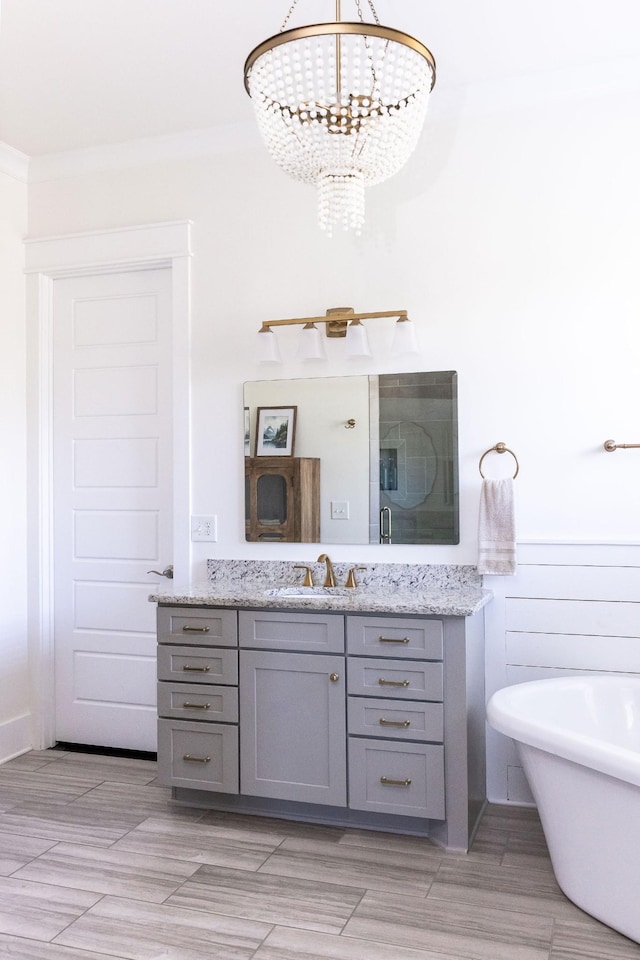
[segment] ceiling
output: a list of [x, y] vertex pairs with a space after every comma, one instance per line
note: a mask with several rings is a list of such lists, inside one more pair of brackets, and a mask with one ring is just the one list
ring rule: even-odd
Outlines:
[[[112, 0], [0, 0], [0, 140], [30, 157], [211, 128], [221, 124], [252, 122], [251, 103], [243, 88], [243, 63], [251, 48], [280, 29], [292, 0]], [[380, 22], [415, 35], [435, 53], [438, 75], [436, 89], [479, 81], [494, 81], [570, 67], [640, 56], [640, 1], [634, 0], [540, 0], [527, 4], [519, 0], [374, 0]], [[335, 18], [333, 0], [299, 0], [288, 27]], [[342, 0], [342, 19], [356, 19], [355, 0]], [[361, 0], [365, 19], [371, 19], [367, 0]]]

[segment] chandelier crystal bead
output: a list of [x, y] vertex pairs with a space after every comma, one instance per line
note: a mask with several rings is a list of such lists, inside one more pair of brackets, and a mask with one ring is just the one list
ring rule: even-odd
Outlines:
[[435, 82], [435, 61], [428, 48], [408, 34], [380, 25], [370, 2], [376, 23], [363, 22], [358, 0], [359, 23], [340, 20], [340, 2], [336, 3], [336, 21], [281, 31], [255, 48], [245, 62], [245, 86], [253, 102], [258, 124], [267, 149], [280, 167], [295, 180], [316, 185], [318, 192], [318, 216], [320, 227], [330, 234], [335, 226], [359, 232], [364, 222], [365, 188], [388, 179], [404, 165], [417, 144], [427, 109], [429, 94]]

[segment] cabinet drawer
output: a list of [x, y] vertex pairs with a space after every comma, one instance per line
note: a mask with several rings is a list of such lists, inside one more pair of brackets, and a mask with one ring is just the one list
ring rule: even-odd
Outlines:
[[349, 779], [350, 795], [349, 806], [354, 809], [385, 813], [441, 819], [445, 818], [444, 785], [444, 747], [439, 745], [390, 742], [349, 738]]
[[348, 726], [350, 734], [354, 735], [392, 739], [443, 742], [443, 704], [439, 703], [353, 697], [348, 698]]
[[347, 650], [348, 654], [407, 658], [443, 659], [443, 624], [441, 620], [429, 620], [423, 619], [367, 617], [348, 616], [347, 621]]
[[217, 724], [204, 724], [177, 720], [159, 719], [158, 724], [158, 779], [161, 784], [236, 794], [239, 789], [238, 762], [238, 727], [229, 725]]
[[342, 615], [264, 611], [239, 611], [239, 646], [260, 649], [339, 653], [344, 652], [344, 619]]
[[159, 607], [157, 614], [157, 635], [159, 643], [172, 643], [199, 644], [221, 646], [237, 646], [237, 614], [235, 610], [214, 610], [206, 608], [186, 607]]
[[238, 684], [238, 657], [237, 650], [225, 649], [210, 649], [203, 647], [193, 647], [166, 645], [159, 645], [157, 653], [158, 661], [158, 680], [180, 680], [181, 682], [231, 685]]
[[184, 720], [196, 720], [206, 722], [238, 722], [238, 689], [233, 686], [218, 686], [202, 684], [161, 682], [158, 685], [157, 696], [158, 712], [159, 716]]
[[443, 668], [441, 662], [399, 661], [383, 659], [348, 658], [348, 691], [349, 695], [380, 697], [407, 700], [430, 700], [441, 701], [443, 697]]

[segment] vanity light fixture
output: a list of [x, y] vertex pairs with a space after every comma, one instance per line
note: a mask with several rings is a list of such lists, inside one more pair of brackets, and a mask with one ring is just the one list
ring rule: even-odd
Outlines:
[[413, 322], [406, 316], [400, 318], [395, 326], [393, 339], [390, 352], [392, 356], [399, 356], [407, 354], [417, 354], [419, 351], [415, 329]]
[[346, 355], [349, 359], [354, 359], [370, 357], [371, 353], [365, 328], [360, 319], [354, 319], [347, 328], [345, 349]]
[[365, 187], [382, 182], [398, 172], [414, 150], [424, 122], [429, 96], [435, 82], [435, 59], [426, 46], [407, 33], [381, 25], [372, 0], [367, 1], [374, 22], [364, 21], [361, 0], [354, 0], [356, 20], [342, 21], [340, 0], [335, 1], [335, 21], [285, 29], [299, 0], [293, 1], [278, 34], [260, 43], [248, 56], [244, 66], [244, 85], [253, 103], [257, 121], [268, 151], [281, 168], [294, 179], [318, 186], [318, 223], [329, 235], [336, 226], [359, 233], [364, 222]]
[[418, 349], [414, 327], [405, 310], [363, 313], [355, 313], [352, 307], [329, 308], [324, 316], [264, 321], [258, 333], [259, 361], [266, 363], [281, 363], [281, 356], [274, 327], [301, 326], [297, 355], [298, 360], [327, 360], [323, 339], [319, 325], [324, 324], [326, 338], [345, 338], [345, 353], [348, 358], [358, 359], [370, 357], [371, 353], [365, 328], [362, 321], [384, 318], [397, 318], [390, 354], [395, 356], [407, 353], [417, 353]]
[[299, 338], [297, 359], [305, 361], [318, 360], [326, 360], [326, 353], [321, 332], [312, 321], [304, 325]]
[[282, 362], [279, 346], [277, 338], [271, 329], [264, 326], [259, 332], [259, 360], [263, 363], [278, 363]]

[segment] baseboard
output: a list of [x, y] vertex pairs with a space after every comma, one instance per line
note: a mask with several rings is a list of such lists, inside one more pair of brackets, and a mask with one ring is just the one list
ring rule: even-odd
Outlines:
[[31, 716], [26, 714], [0, 724], [0, 763], [3, 763], [29, 751], [32, 747], [31, 728]]

